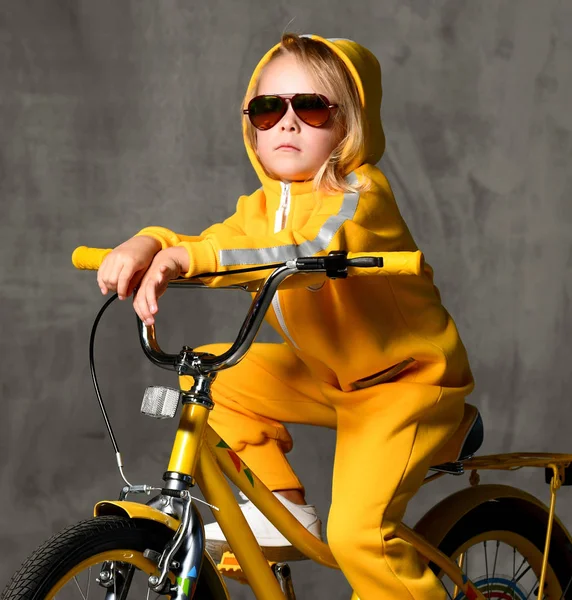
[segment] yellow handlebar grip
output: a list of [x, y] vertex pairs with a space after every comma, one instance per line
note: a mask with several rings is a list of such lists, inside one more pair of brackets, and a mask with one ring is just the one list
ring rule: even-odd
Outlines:
[[392, 252], [383, 254], [384, 264], [383, 270], [393, 275], [419, 275], [423, 272], [424, 258], [423, 254], [420, 250], [413, 252]]
[[384, 267], [376, 268], [359, 268], [350, 267], [349, 273], [359, 275], [421, 275], [424, 267], [424, 256], [422, 252], [418, 250], [416, 251], [382, 252], [372, 252], [348, 253], [347, 258], [350, 259], [364, 257], [379, 257], [383, 258]]
[[92, 248], [84, 246], [80, 246], [75, 249], [72, 255], [72, 263], [77, 269], [90, 270], [98, 270], [105, 256], [113, 250], [111, 249]]

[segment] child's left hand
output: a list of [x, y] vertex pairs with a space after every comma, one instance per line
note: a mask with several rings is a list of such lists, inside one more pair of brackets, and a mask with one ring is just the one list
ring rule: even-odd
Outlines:
[[154, 316], [158, 311], [158, 298], [166, 291], [169, 281], [177, 278], [189, 268], [183, 263], [188, 262], [188, 255], [186, 249], [179, 247], [171, 247], [160, 251], [155, 256], [151, 264], [142, 279], [135, 294], [133, 302], [134, 310], [147, 326], [154, 324]]

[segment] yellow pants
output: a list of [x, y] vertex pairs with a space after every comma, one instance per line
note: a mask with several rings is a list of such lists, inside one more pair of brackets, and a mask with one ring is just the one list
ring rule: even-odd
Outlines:
[[[327, 381], [311, 372], [286, 344], [255, 344], [239, 365], [219, 373], [212, 389], [215, 406], [208, 421], [216, 431], [271, 490], [303, 488], [284, 455], [292, 448], [292, 439], [282, 422], [313, 424], [337, 429], [331, 506], [327, 526], [328, 543], [345, 576], [361, 600], [439, 600], [447, 598], [442, 585], [420, 560], [416, 551], [411, 545], [393, 536], [395, 527], [402, 519], [407, 503], [420, 487], [436, 450], [443, 445], [456, 429], [462, 418], [464, 398], [471, 388], [454, 388], [415, 383], [404, 376], [397, 382], [389, 382], [350, 392], [341, 392], [333, 380]], [[219, 355], [229, 346], [225, 344], [215, 344], [198, 349]], [[189, 388], [189, 381], [181, 383]]]

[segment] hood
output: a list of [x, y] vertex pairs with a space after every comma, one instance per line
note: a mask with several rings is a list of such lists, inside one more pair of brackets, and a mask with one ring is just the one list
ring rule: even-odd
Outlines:
[[[380, 113], [382, 94], [380, 65], [375, 56], [366, 48], [351, 40], [336, 38], [326, 39], [314, 34], [306, 34], [301, 37], [309, 37], [325, 44], [342, 59], [355, 82], [359, 93], [361, 104], [364, 114], [365, 143], [362, 154], [350, 165], [349, 173], [366, 162], [374, 165], [380, 160], [385, 148], [385, 138], [382, 126]], [[267, 176], [254, 150], [249, 143], [246, 133], [246, 118], [243, 124], [243, 135], [248, 156], [255, 170], [263, 185], [271, 184], [272, 180]], [[255, 86], [261, 71], [280, 44], [278, 43], [265, 54], [256, 67], [251, 77], [248, 87], [248, 93]]]

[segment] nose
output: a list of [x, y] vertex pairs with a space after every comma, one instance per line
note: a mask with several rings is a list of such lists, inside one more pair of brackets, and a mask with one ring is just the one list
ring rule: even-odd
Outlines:
[[297, 116], [292, 107], [290, 100], [287, 100], [288, 106], [287, 111], [281, 120], [280, 125], [281, 130], [286, 131], [300, 131], [300, 124]]

